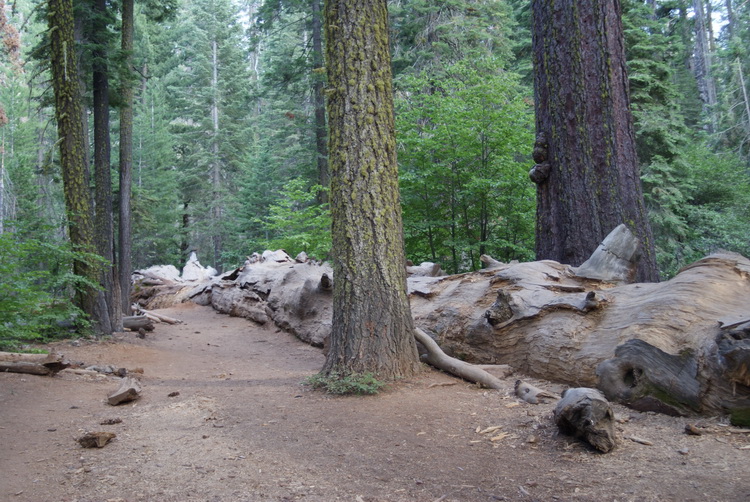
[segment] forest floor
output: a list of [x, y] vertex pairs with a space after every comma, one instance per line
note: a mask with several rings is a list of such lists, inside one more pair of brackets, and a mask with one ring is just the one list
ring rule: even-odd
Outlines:
[[[60, 342], [49, 347], [84, 365], [108, 365], [141, 371], [142, 399], [115, 407], [106, 404], [106, 396], [118, 388], [118, 377], [64, 371], [54, 378], [8, 373], [0, 374], [0, 500], [13, 502], [260, 501], [533, 501], [750, 501], [750, 433], [729, 426], [719, 418], [675, 418], [616, 407], [619, 445], [612, 453], [600, 454], [575, 439], [558, 434], [552, 419], [553, 403], [533, 405], [517, 400], [512, 392], [517, 375], [507, 378], [507, 389], [488, 391], [428, 368], [417, 377], [393, 385], [379, 395], [367, 397], [333, 397], [302, 385], [303, 379], [316, 373], [324, 362], [322, 352], [276, 329], [259, 327], [246, 320], [221, 315], [206, 307], [187, 304], [160, 312], [185, 321], [178, 325], [161, 324], [143, 340], [127, 332], [103, 341]], [[101, 449], [83, 449], [75, 440], [86, 431], [115, 432], [116, 438]], [[527, 378], [533, 384], [559, 393], [563, 387]], [[698, 425], [703, 435], [686, 435], [686, 424]], [[480, 433], [491, 426], [500, 426], [491, 433]], [[646, 439], [650, 446], [629, 438]]]

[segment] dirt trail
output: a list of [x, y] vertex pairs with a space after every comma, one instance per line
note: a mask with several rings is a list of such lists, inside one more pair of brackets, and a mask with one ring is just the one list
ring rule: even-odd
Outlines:
[[[186, 305], [161, 311], [186, 322], [178, 326], [161, 325], [143, 341], [125, 333], [106, 342], [56, 345], [70, 360], [143, 370], [143, 397], [137, 402], [117, 407], [106, 405], [106, 395], [117, 388], [117, 378], [62, 374], [56, 378], [0, 373], [0, 501], [22, 502], [187, 501], [444, 501], [750, 501], [750, 434], [733, 431], [717, 419], [674, 418], [640, 413], [617, 406], [619, 447], [608, 455], [597, 454], [579, 442], [557, 434], [551, 418], [553, 402], [536, 406], [517, 401], [511, 394], [516, 376], [507, 379], [507, 390], [486, 391], [431, 369], [374, 397], [333, 398], [306, 388], [299, 383], [322, 367], [322, 353], [277, 330], [260, 328], [245, 320], [221, 315], [205, 307]], [[102, 449], [82, 449], [74, 439], [90, 429], [114, 432], [118, 437]], [[704, 436], [689, 436], [682, 432], [688, 423], [707, 427]], [[536, 384], [559, 393], [560, 386], [532, 380]], [[639, 437], [654, 443], [650, 446], [634, 442], [624, 437]], [[99, 425], [110, 417], [123, 419], [118, 425]], [[477, 430], [498, 425], [503, 427], [488, 435]]]

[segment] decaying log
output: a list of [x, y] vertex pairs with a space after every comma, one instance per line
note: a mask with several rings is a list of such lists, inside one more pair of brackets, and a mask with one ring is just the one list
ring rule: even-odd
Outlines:
[[421, 329], [415, 328], [415, 339], [423, 345], [427, 352], [423, 359], [423, 361], [437, 368], [470, 381], [475, 382], [485, 387], [495, 389], [499, 389], [503, 387], [502, 381], [496, 377], [479, 367], [449, 356], [445, 354], [434, 340]]
[[595, 389], [587, 388], [572, 388], [564, 391], [561, 400], [557, 403], [554, 413], [555, 422], [562, 433], [583, 439], [600, 451], [606, 453], [612, 450], [616, 445], [616, 437], [614, 427], [614, 414], [609, 403], [601, 392]]
[[123, 317], [123, 327], [132, 331], [138, 331], [139, 329], [143, 329], [146, 331], [154, 331], [154, 326], [152, 320], [145, 315], [139, 316], [127, 316]]
[[142, 389], [140, 383], [136, 378], [130, 377], [126, 377], [121, 380], [119, 388], [114, 392], [108, 396], [108, 403], [113, 406], [132, 401], [139, 398]]
[[16, 353], [0, 352], [0, 371], [29, 374], [44, 376], [52, 376], [71, 365], [65, 360], [63, 355], [53, 353], [51, 354], [38, 354]]
[[[484, 261], [489, 267], [475, 272], [441, 277], [409, 276], [407, 285], [415, 323], [431, 335], [444, 354], [472, 364], [506, 364], [521, 374], [574, 386], [601, 387], [610, 399], [623, 401], [631, 406], [674, 413], [730, 414], [735, 425], [750, 425], [750, 335], [746, 325], [750, 300], [750, 260], [734, 253], [716, 253], [697, 262], [663, 283], [623, 284], [626, 267], [620, 260], [634, 259], [633, 247], [611, 245], [612, 239], [606, 239], [595, 270], [609, 270], [606, 275], [596, 275], [549, 260], [526, 263], [501, 263], [488, 257]], [[242, 268], [197, 284], [190, 291], [172, 289], [172, 304], [188, 298], [223, 312], [273, 324], [316, 346], [323, 346], [332, 324], [332, 296], [325, 279], [333, 276], [328, 264], [296, 263], [290, 259], [262, 261], [259, 254], [256, 262], [247, 261]], [[152, 298], [166, 298], [165, 288], [152, 288]]]

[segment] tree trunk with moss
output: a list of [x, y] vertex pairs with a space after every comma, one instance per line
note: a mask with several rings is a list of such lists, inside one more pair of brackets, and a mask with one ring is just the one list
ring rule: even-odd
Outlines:
[[554, 4], [533, 0], [533, 40], [537, 142], [534, 152], [535, 166], [530, 176], [537, 185], [537, 214], [536, 245], [537, 259], [550, 259], [577, 266], [586, 260], [608, 234], [623, 222], [639, 237], [641, 258], [636, 277], [641, 282], [658, 281], [658, 275], [652, 234], [643, 199], [630, 106], [619, 0], [598, 0], [589, 2], [561, 1]]
[[[74, 39], [74, 21], [72, 0], [49, 0], [48, 20], [50, 43], [50, 54], [61, 165], [65, 203], [67, 212], [69, 237], [75, 250], [95, 253], [91, 197], [89, 196], [82, 112], [82, 104], [78, 80], [77, 61]], [[97, 290], [90, 287], [82, 287], [76, 294], [75, 303], [92, 319], [96, 331], [99, 320], [96, 315]], [[73, 272], [87, 279], [93, 283], [97, 282], [97, 272], [95, 267], [83, 260], [75, 260]]]
[[392, 80], [388, 39], [386, 0], [329, 0], [325, 6], [326, 51], [328, 76], [329, 162], [331, 177], [331, 197], [334, 279], [332, 332], [329, 351], [323, 372], [355, 373], [372, 372], [380, 378], [390, 379], [414, 374], [419, 369], [414, 330], [407, 294], [401, 211], [399, 197], [393, 110]]

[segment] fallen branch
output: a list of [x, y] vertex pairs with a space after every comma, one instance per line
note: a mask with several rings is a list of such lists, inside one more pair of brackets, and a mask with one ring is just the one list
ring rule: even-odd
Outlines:
[[174, 318], [161, 314], [152, 311], [140, 309], [142, 313], [156, 322], [163, 322], [169, 324], [180, 324], [184, 321]]
[[16, 353], [0, 352], [0, 371], [29, 374], [44, 376], [52, 376], [71, 365], [59, 354], [36, 354]]
[[415, 328], [415, 339], [422, 344], [427, 351], [427, 355], [423, 356], [423, 360], [431, 365], [454, 375], [492, 389], [499, 389], [503, 387], [502, 381], [484, 370], [476, 366], [446, 355], [435, 341], [420, 328]]

